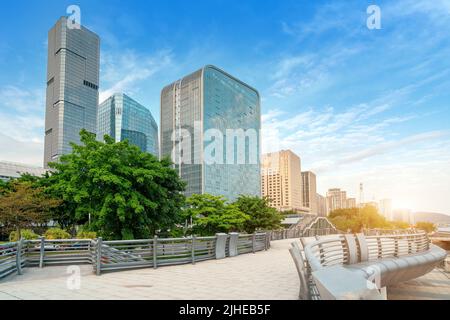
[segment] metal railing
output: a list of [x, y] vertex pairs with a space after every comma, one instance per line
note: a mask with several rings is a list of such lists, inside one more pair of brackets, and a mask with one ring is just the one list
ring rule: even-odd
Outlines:
[[39, 240], [28, 240], [23, 242], [26, 250], [26, 256], [27, 266], [36, 267], [36, 266], [43, 267], [44, 265], [79, 264], [87, 264], [92, 263], [92, 255], [91, 251], [92, 245], [92, 240], [88, 239], [60, 239], [52, 240], [41, 237]]
[[[88, 239], [66, 239], [50, 240], [43, 238], [36, 240], [23, 240], [0, 245], [0, 279], [16, 272], [20, 275], [25, 267], [42, 267], [54, 265], [92, 264], [94, 272], [99, 275], [104, 271], [122, 270], [136, 268], [152, 267], [156, 268], [160, 266], [194, 263], [206, 260], [235, 256], [235, 255], [260, 251], [269, 249], [270, 243], [269, 233], [236, 234], [219, 234], [207, 237], [167, 238], [155, 237], [151, 239], [105, 241], [100, 238], [92, 240]], [[218, 238], [224, 245], [218, 245]]]
[[25, 250], [23, 246], [23, 241], [16, 242], [6, 243], [0, 245], [0, 279], [9, 275], [15, 272], [21, 274], [26, 262], [25, 257]]
[[335, 265], [352, 264], [362, 261], [371, 261], [393, 257], [400, 257], [411, 254], [423, 252], [428, 250], [430, 245], [429, 240], [425, 232], [419, 232], [421, 233], [409, 234], [381, 235], [371, 236], [364, 236], [361, 234], [351, 235], [353, 234], [337, 235], [322, 238], [307, 244], [304, 248], [305, 255], [312, 270], [315, 271], [327, 267]]
[[311, 216], [307, 216], [298, 223], [299, 224], [294, 225], [287, 229], [271, 231], [270, 234], [270, 240], [279, 240], [296, 238], [328, 235], [342, 233], [336, 229], [334, 225], [325, 217]]

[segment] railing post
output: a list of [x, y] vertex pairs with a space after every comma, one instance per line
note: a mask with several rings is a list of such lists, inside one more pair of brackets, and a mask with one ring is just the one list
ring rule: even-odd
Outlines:
[[396, 236], [394, 239], [394, 257], [399, 257], [399, 248], [398, 239]]
[[238, 243], [239, 233], [233, 232], [231, 233], [229, 233], [229, 256], [231, 257], [236, 256], [239, 254], [238, 251]]
[[256, 233], [255, 231], [252, 235], [252, 252], [255, 253], [256, 251]]
[[191, 252], [192, 264], [195, 264], [195, 238], [196, 238], [193, 234], [192, 236], [192, 245]]
[[158, 237], [159, 236], [155, 235], [153, 241], [153, 268], [156, 269], [157, 267], [157, 247]]
[[40, 239], [40, 253], [39, 268], [43, 268], [44, 267], [44, 263], [45, 247], [45, 237], [41, 236]]
[[22, 275], [22, 252], [23, 238], [20, 238], [17, 243], [16, 254], [16, 265], [17, 273], [18, 275]]
[[383, 255], [382, 248], [382, 244], [381, 239], [378, 235], [377, 237], [377, 243], [378, 255], [378, 259], [382, 259]]
[[269, 234], [267, 231], [265, 234], [265, 251], [267, 251], [269, 246], [270, 239]]
[[97, 249], [96, 266], [96, 273], [98, 277], [101, 273], [101, 267], [102, 249], [102, 237], [98, 237], [97, 240]]
[[216, 233], [216, 240], [215, 253], [216, 259], [220, 259], [225, 258], [226, 254], [226, 243], [228, 236], [227, 234], [223, 233]]
[[412, 243], [414, 240], [414, 236], [406, 236], [408, 244], [408, 254], [411, 254], [412, 252]]

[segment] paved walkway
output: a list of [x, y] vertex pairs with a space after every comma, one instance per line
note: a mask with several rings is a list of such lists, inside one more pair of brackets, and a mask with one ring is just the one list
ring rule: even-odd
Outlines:
[[[79, 289], [70, 290], [67, 285], [67, 267], [25, 268], [22, 276], [12, 276], [0, 281], [0, 299], [191, 299], [197, 300], [216, 299], [250, 299], [298, 299], [299, 281], [295, 267], [288, 251], [291, 240], [274, 241], [270, 250], [226, 259], [200, 262], [194, 265], [167, 266], [156, 269], [149, 268], [108, 273], [97, 276], [93, 274], [91, 265], [81, 266], [81, 283]], [[388, 289], [388, 299], [450, 299], [450, 275], [437, 269], [425, 276]]]
[[0, 281], [0, 299], [294, 299], [298, 299], [299, 281], [295, 266], [287, 250], [292, 240], [273, 241], [270, 250], [219, 260], [212, 260], [185, 265], [161, 267], [157, 269], [150, 268], [108, 273], [97, 276], [92, 273], [92, 266], [86, 265], [81, 267], [81, 285], [79, 290], [69, 290], [66, 285], [67, 280], [66, 267], [25, 268], [23, 276], [12, 276]]

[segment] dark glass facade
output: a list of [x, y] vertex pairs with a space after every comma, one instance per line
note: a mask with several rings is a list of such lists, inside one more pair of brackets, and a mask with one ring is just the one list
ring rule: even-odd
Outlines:
[[128, 139], [133, 144], [139, 147], [142, 151], [151, 153], [156, 156], [159, 157], [158, 138], [158, 127], [150, 111], [146, 108], [131, 98], [124, 94], [117, 93], [112, 96], [99, 105], [98, 112], [97, 135], [97, 139], [102, 140], [105, 134], [109, 135], [117, 141], [121, 141]]
[[[261, 126], [260, 99], [257, 91], [244, 83], [223, 71], [213, 66], [207, 66], [165, 87], [161, 94], [161, 156], [170, 156], [175, 163], [175, 167], [179, 172], [182, 179], [187, 182], [186, 195], [206, 193], [225, 196], [228, 200], [233, 200], [241, 194], [254, 195], [260, 196], [260, 138], [259, 134]], [[221, 159], [213, 163], [205, 161], [211, 140], [204, 138], [211, 132], [222, 132], [220, 139], [222, 146], [218, 151], [222, 151]], [[241, 130], [247, 134], [251, 131], [253, 139], [247, 137], [242, 140], [228, 136], [227, 130]], [[189, 143], [180, 142], [182, 137], [185, 142], [188, 134]], [[237, 159], [245, 159], [244, 163]], [[231, 150], [232, 156], [227, 156]]]

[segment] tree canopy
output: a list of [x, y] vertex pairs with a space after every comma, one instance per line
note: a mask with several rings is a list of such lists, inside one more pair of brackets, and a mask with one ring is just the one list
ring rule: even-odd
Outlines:
[[19, 234], [21, 234], [21, 229], [28, 228], [41, 224], [46, 224], [51, 218], [51, 210], [59, 205], [60, 201], [51, 198], [44, 194], [43, 189], [34, 187], [30, 182], [23, 182], [19, 180], [14, 180], [8, 183], [6, 190], [1, 198], [0, 205], [0, 224], [2, 227], [2, 232], [5, 233], [15, 231]]
[[391, 224], [381, 215], [379, 214], [377, 209], [373, 206], [368, 205], [362, 208], [357, 208], [339, 209], [335, 210], [330, 213], [329, 218], [336, 227], [338, 229], [345, 232], [345, 231], [350, 230], [355, 233], [360, 232], [365, 228], [390, 228]]
[[208, 194], [195, 194], [186, 199], [186, 208], [184, 211], [184, 219], [192, 219], [193, 226], [191, 232], [198, 235], [214, 235], [215, 233], [222, 232], [226, 233], [231, 232], [235, 232], [243, 230], [245, 224], [250, 218], [250, 216], [244, 213], [234, 204], [227, 204], [226, 199], [220, 196], [215, 196]]
[[251, 196], [241, 195], [234, 203], [240, 211], [244, 213], [250, 217], [244, 224], [244, 230], [248, 233], [252, 233], [258, 230], [270, 230], [279, 229], [281, 226], [281, 221], [283, 217], [276, 209], [269, 206], [269, 202], [267, 198], [260, 198], [255, 196]]
[[60, 211], [59, 219], [68, 223], [86, 224], [90, 221], [88, 229], [107, 239], [123, 239], [148, 238], [160, 231], [172, 227], [175, 223], [180, 222], [180, 211], [184, 204], [184, 197], [181, 193], [184, 189], [185, 184], [179, 178], [176, 171], [171, 168], [171, 163], [167, 158], [160, 161], [153, 155], [143, 152], [136, 146], [130, 144], [127, 140], [117, 143], [109, 136], [104, 136], [104, 142], [97, 141], [94, 135], [83, 129], [80, 134], [82, 145], [72, 144], [72, 153], [63, 155], [58, 163], [52, 163], [48, 165], [56, 171], [48, 176], [45, 182], [47, 193], [64, 200], [63, 207], [64, 211]]
[[415, 226], [415, 228], [426, 231], [428, 233], [430, 233], [436, 230], [436, 225], [430, 222], [417, 222]]

